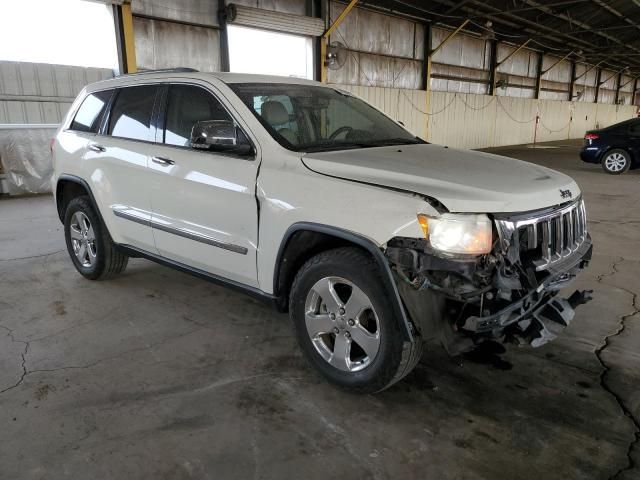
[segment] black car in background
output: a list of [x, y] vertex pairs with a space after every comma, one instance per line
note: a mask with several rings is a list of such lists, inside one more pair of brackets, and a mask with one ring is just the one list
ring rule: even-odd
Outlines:
[[640, 118], [635, 118], [600, 129], [587, 131], [584, 137], [584, 143], [579, 155], [583, 161], [590, 163], [600, 163], [604, 171], [610, 174], [621, 174], [632, 168], [640, 167]]

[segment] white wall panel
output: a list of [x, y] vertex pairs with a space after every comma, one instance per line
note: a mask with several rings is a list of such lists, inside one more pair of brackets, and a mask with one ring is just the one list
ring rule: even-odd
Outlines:
[[537, 131], [536, 140], [542, 142], [568, 139], [570, 131], [571, 111], [571, 101], [538, 100], [538, 114], [540, 118]]
[[[531, 143], [533, 141], [535, 129], [535, 123], [537, 112], [537, 100], [511, 97], [497, 97], [497, 104], [493, 142], [493, 146], [510, 145]], [[489, 117], [486, 121], [492, 121]]]
[[431, 98], [430, 112], [428, 128], [428, 140], [437, 143], [459, 148], [479, 148], [492, 146], [495, 123], [486, 119], [495, 119], [497, 105], [494, 97], [483, 95], [465, 94], [446, 92], [433, 92]]
[[569, 138], [580, 138], [587, 131], [595, 128], [596, 120], [596, 109], [595, 104], [591, 103], [577, 102], [572, 102], [572, 118], [569, 135]]
[[[425, 115], [426, 105], [426, 92], [419, 90], [342, 85], [335, 85], [361, 97], [397, 120], [402, 121], [411, 132], [429, 141], [458, 148], [482, 148], [497, 146], [534, 143], [575, 138], [581, 138], [587, 130], [604, 127], [634, 117], [637, 107], [630, 105], [621, 106], [580, 102], [559, 101], [467, 94], [452, 92], [430, 92], [429, 115]], [[537, 115], [541, 120], [536, 124]]]

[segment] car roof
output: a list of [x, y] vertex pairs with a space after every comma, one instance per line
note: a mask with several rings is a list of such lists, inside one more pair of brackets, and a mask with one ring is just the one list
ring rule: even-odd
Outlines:
[[608, 126], [609, 127], [604, 127], [599, 130], [604, 131], [614, 131], [625, 128], [625, 127], [633, 125], [640, 123], [640, 118], [633, 118]]
[[252, 83], [292, 84], [327, 87], [327, 85], [316, 81], [295, 77], [255, 74], [234, 73], [224, 72], [204, 72], [179, 70], [152, 71], [142, 71], [138, 73], [121, 75], [110, 79], [104, 80], [90, 84], [87, 88], [88, 92], [94, 91], [110, 87], [116, 87], [130, 85], [138, 83], [143, 83], [147, 80], [159, 81], [164, 80], [174, 80], [180, 78], [202, 80], [206, 81], [214, 78], [227, 84]]

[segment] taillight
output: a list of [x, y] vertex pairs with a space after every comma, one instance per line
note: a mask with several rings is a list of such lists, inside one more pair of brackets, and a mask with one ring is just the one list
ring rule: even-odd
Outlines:
[[585, 140], [595, 140], [599, 138], [599, 135], [594, 133], [586, 133], [584, 137]]

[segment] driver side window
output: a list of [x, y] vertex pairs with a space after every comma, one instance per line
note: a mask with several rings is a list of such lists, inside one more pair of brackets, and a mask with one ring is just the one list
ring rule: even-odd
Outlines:
[[232, 118], [219, 101], [204, 89], [189, 85], [171, 85], [169, 89], [164, 132], [164, 143], [169, 145], [190, 147], [191, 134], [195, 123], [203, 121], [220, 120], [233, 122]]

